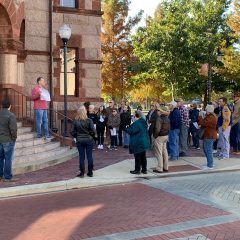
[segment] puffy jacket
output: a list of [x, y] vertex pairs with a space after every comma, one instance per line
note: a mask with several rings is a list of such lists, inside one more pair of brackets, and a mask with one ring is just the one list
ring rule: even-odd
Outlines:
[[9, 142], [16, 141], [17, 137], [17, 123], [15, 115], [8, 110], [9, 109], [2, 109], [4, 110], [0, 111], [0, 143], [5, 143]]
[[167, 136], [169, 132], [170, 128], [170, 121], [168, 117], [169, 116], [163, 115], [162, 114], [159, 118], [158, 116], [154, 124], [154, 130], [153, 134], [154, 138], [156, 138], [160, 136]]
[[85, 120], [74, 120], [72, 127], [71, 135], [75, 138], [76, 138], [77, 142], [81, 143], [90, 142], [88, 141], [93, 141], [95, 138], [95, 129], [93, 123], [91, 119], [87, 119]]

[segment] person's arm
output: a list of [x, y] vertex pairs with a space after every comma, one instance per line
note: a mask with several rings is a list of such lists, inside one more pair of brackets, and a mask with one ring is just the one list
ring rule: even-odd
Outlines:
[[216, 128], [217, 123], [216, 119], [213, 119], [213, 117], [207, 117], [203, 119], [200, 115], [199, 120], [199, 125], [202, 127]]
[[31, 95], [32, 99], [33, 100], [39, 100], [41, 95], [41, 93], [40, 88], [35, 87], [32, 91], [32, 97]]
[[75, 122], [75, 120], [72, 125], [72, 127], [71, 132], [70, 132], [73, 137], [76, 138], [77, 136], [77, 130]]
[[156, 121], [154, 130], [153, 135], [155, 139], [159, 136], [159, 132], [160, 132], [162, 126], [161, 121], [162, 120], [158, 119]]
[[89, 132], [91, 136], [95, 139], [96, 132], [93, 121], [90, 119], [89, 120]]
[[127, 128], [123, 130], [130, 135], [134, 135], [138, 133], [140, 130], [138, 126], [139, 125], [135, 123], [137, 122], [134, 123], [130, 126]]
[[224, 107], [223, 110], [223, 121], [222, 128], [223, 130], [227, 129], [230, 123], [231, 119], [231, 112], [228, 107]]
[[17, 121], [15, 115], [12, 114], [9, 119], [9, 126], [11, 137], [13, 141], [16, 141], [17, 137]]

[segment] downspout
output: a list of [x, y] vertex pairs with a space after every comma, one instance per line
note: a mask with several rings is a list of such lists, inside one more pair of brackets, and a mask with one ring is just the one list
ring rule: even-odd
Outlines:
[[49, 115], [50, 121], [50, 129], [54, 128], [53, 127], [53, 110], [52, 112], [53, 106], [53, 71], [53, 5], [52, 0], [49, 0], [49, 44], [50, 60], [49, 69], [50, 79], [49, 84], [50, 90], [49, 88], [51, 98], [50, 105], [50, 117]]

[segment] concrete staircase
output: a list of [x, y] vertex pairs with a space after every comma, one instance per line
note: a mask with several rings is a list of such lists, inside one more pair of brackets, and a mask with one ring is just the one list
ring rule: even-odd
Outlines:
[[15, 148], [13, 162], [13, 170], [14, 174], [21, 174], [34, 171], [41, 169], [61, 163], [70, 160], [78, 155], [76, 148], [62, 147], [60, 146], [60, 142], [35, 138], [34, 139], [34, 134], [31, 127], [23, 127], [19, 121], [18, 126], [18, 136]]

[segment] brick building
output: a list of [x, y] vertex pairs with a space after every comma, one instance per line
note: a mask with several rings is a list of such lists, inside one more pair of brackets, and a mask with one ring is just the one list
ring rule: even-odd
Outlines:
[[26, 116], [28, 109], [27, 104], [31, 89], [35, 86], [37, 77], [42, 76], [47, 80], [49, 89], [53, 99], [51, 107], [58, 111], [63, 109], [63, 60], [62, 47], [63, 45], [58, 33], [60, 26], [64, 23], [69, 24], [72, 30], [72, 35], [68, 43], [68, 102], [69, 110], [77, 108], [82, 102], [89, 101], [95, 103], [101, 102], [100, 94], [101, 84], [101, 42], [100, 38], [101, 30], [101, 0], [0, 0], [0, 98], [7, 94], [12, 96], [14, 103], [14, 111], [20, 116]]

